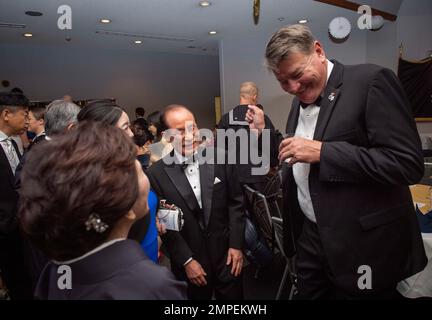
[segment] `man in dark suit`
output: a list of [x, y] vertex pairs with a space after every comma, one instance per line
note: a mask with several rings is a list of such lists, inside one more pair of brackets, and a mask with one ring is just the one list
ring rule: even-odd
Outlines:
[[[61, 100], [55, 100], [49, 104], [46, 108], [32, 108], [29, 113], [30, 119], [28, 129], [34, 131], [37, 135], [33, 140], [27, 151], [21, 158], [15, 172], [15, 189], [19, 194], [21, 190], [21, 174], [27, 158], [32, 152], [34, 146], [42, 144], [51, 139], [55, 139], [57, 136], [69, 131], [77, 124], [77, 116], [81, 108], [72, 102]], [[34, 288], [36, 285], [40, 274], [48, 259], [41, 251], [28, 241], [24, 240], [24, 249], [25, 257], [29, 268], [29, 272]]]
[[34, 107], [29, 110], [29, 124], [28, 131], [34, 133], [35, 135], [27, 151], [29, 151], [31, 148], [33, 146], [40, 142], [45, 140], [45, 122], [44, 117], [46, 109], [45, 107], [37, 106], [38, 107]]
[[[417, 183], [422, 177], [424, 170], [420, 142], [411, 110], [398, 80], [392, 71], [376, 65], [343, 66], [340, 62], [327, 60], [321, 44], [314, 39], [309, 29], [302, 25], [292, 25], [281, 29], [273, 35], [266, 48], [266, 58], [268, 66], [274, 73], [283, 90], [296, 96], [293, 102], [285, 131], [292, 136], [281, 141], [279, 158], [283, 163], [283, 184], [285, 201], [284, 216], [284, 245], [289, 254], [297, 253], [297, 266], [299, 298], [311, 299], [322, 298], [388, 298], [396, 296], [395, 288], [398, 282], [422, 270], [426, 264], [426, 257], [408, 185]], [[263, 127], [262, 111], [252, 107], [247, 115], [251, 127], [258, 130]]]
[[229, 165], [205, 162], [199, 157], [211, 151], [203, 151], [198, 148], [199, 143], [197, 138], [198, 130], [193, 114], [184, 106], [173, 105], [166, 108], [161, 118], [165, 130], [169, 128], [172, 132], [174, 151], [151, 166], [147, 172], [152, 187], [158, 195], [159, 199], [165, 199], [169, 204], [174, 204], [182, 210], [184, 215], [184, 225], [181, 231], [169, 231], [161, 238], [166, 246], [170, 256], [173, 273], [180, 279], [188, 281], [188, 298], [193, 299], [211, 299], [214, 293], [215, 299], [241, 299], [243, 295], [241, 273], [243, 262], [242, 250], [244, 238], [244, 226], [242, 200], [242, 191], [237, 181], [233, 167]]
[[18, 195], [14, 189], [14, 177], [21, 155], [15, 142], [10, 137], [14, 135], [22, 134], [27, 129], [28, 123], [28, 101], [26, 97], [20, 93], [0, 93], [0, 205], [0, 267], [1, 275], [8, 289], [12, 299], [30, 299], [32, 296], [31, 284], [27, 269], [24, 261], [22, 240], [18, 229], [17, 220], [17, 207]]
[[[241, 144], [245, 142], [236, 139], [236, 169], [239, 181], [242, 185], [246, 184], [254, 189], [264, 193], [267, 180], [266, 177], [271, 168], [278, 166], [277, 151], [277, 144], [274, 126], [269, 117], [265, 116], [265, 126], [270, 132], [268, 140], [259, 139], [256, 144], [247, 143], [248, 146], [256, 146], [258, 154], [262, 155], [263, 163], [254, 163], [251, 160], [251, 152], [248, 153], [247, 163], [240, 163], [242, 148]], [[258, 100], [258, 88], [254, 82], [243, 82], [240, 87], [240, 104], [222, 116], [217, 128], [226, 130], [231, 129], [236, 133], [242, 130], [246, 130], [249, 139], [251, 139], [249, 129], [249, 123], [245, 120], [246, 113], [248, 109], [248, 105], [256, 105], [262, 109], [261, 105], [257, 104]], [[262, 166], [263, 164], [267, 167], [263, 170], [263, 174], [253, 174], [252, 168]], [[267, 144], [269, 152], [262, 153], [263, 149], [263, 144]], [[227, 142], [225, 146], [228, 152], [229, 145]]]

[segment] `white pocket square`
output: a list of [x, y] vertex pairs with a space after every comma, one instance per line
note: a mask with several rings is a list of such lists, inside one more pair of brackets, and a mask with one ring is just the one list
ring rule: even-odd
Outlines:
[[221, 180], [217, 177], [215, 177], [214, 184], [215, 185], [221, 182]]

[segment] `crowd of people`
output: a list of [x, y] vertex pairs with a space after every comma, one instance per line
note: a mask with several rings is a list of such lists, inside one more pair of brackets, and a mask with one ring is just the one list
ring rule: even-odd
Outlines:
[[[132, 123], [125, 109], [110, 100], [92, 101], [81, 108], [68, 95], [43, 107], [28, 108], [29, 101], [20, 89], [0, 94], [0, 275], [12, 299], [244, 299], [242, 272], [245, 262], [245, 220], [251, 209], [246, 206], [243, 190], [245, 185], [261, 192], [265, 191], [266, 176], [250, 174], [257, 165], [249, 157], [246, 163], [213, 160], [215, 141], [201, 140], [195, 115], [187, 106], [172, 104], [145, 117], [145, 108], [136, 108]], [[284, 252], [291, 257], [296, 256], [297, 299], [396, 298], [396, 283], [424, 269], [427, 261], [408, 186], [421, 180], [424, 170], [420, 141], [407, 100], [396, 76], [390, 70], [374, 65], [346, 66], [337, 61], [327, 59], [324, 49], [305, 25], [291, 25], [281, 29], [272, 36], [266, 48], [266, 61], [283, 90], [295, 96], [286, 127], [287, 136], [279, 135], [258, 99], [258, 87], [250, 81], [241, 84], [239, 105], [223, 116], [217, 126], [218, 130], [246, 130], [248, 140], [261, 152], [268, 143], [268, 172], [281, 169], [283, 198]], [[182, 229], [172, 230], [158, 220], [158, 210], [163, 207], [181, 212]], [[365, 286], [359, 286], [359, 269], [368, 266], [373, 274]], [[234, 146], [227, 143], [217, 157], [225, 157], [235, 147], [238, 161], [241, 147], [238, 142]], [[171, 271], [158, 264], [162, 249], [169, 258]], [[264, 129], [270, 140], [265, 141]], [[164, 132], [175, 132], [167, 137]]]

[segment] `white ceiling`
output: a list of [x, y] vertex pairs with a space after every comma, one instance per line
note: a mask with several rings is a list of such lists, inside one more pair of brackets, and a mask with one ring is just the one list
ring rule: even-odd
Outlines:
[[[252, 15], [253, 0], [211, 0], [212, 6], [205, 8], [198, 6], [199, 0], [31, 0], [0, 0], [0, 22], [26, 24], [26, 29], [0, 28], [0, 43], [31, 43], [41, 45], [60, 45], [96, 47], [111, 49], [126, 49], [159, 52], [170, 52], [217, 55], [218, 41], [226, 37], [239, 36], [256, 32], [272, 31], [285, 24], [293, 23], [302, 18], [306, 18], [312, 21], [323, 20], [329, 21], [336, 16], [349, 11], [311, 0], [261, 0], [261, 14], [259, 24], [254, 26]], [[142, 38], [142, 45], [134, 45], [133, 40], [140, 38], [97, 34], [96, 30], [107, 30], [129, 33], [186, 38], [194, 40], [189, 42], [149, 39]], [[57, 28], [57, 21], [60, 16], [57, 12], [58, 6], [68, 4], [72, 9], [72, 31], [62, 31]], [[402, 0], [367, 0], [372, 7], [397, 14]], [[42, 17], [32, 17], [24, 14], [28, 9], [43, 12]], [[99, 23], [99, 18], [109, 18], [113, 22], [107, 25]], [[34, 34], [33, 38], [28, 39], [21, 36], [26, 31]], [[212, 37], [207, 33], [211, 30], [217, 30], [218, 34]], [[72, 37], [70, 42], [65, 41], [66, 36]], [[192, 45], [196, 48], [186, 48]], [[285, 20], [279, 21], [282, 16]]]

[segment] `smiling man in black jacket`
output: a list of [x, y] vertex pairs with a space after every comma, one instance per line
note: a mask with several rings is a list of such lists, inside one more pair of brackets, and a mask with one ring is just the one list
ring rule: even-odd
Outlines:
[[[396, 296], [395, 288], [398, 282], [422, 270], [427, 262], [409, 187], [422, 179], [424, 169], [420, 141], [408, 101], [396, 76], [392, 71], [376, 65], [364, 65], [346, 66], [336, 61], [327, 60], [323, 47], [316, 41], [307, 27], [302, 25], [292, 25], [280, 29], [271, 38], [266, 49], [266, 58], [269, 69], [273, 72], [283, 90], [296, 96], [293, 102], [285, 132], [295, 132], [295, 136], [283, 140], [280, 145], [279, 159], [284, 162], [283, 181], [285, 209], [283, 218], [285, 250], [291, 254], [297, 253], [297, 266], [299, 298], [309, 299], [326, 298], [390, 298]], [[264, 127], [263, 114], [259, 108], [251, 107], [247, 115], [251, 128], [260, 129]]]
[[[197, 138], [198, 130], [194, 116], [186, 107], [178, 105], [171, 105], [166, 108], [162, 116], [162, 123], [165, 129], [175, 130], [172, 153], [163, 158], [151, 166], [147, 172], [152, 187], [160, 199], [165, 199], [169, 204], [174, 204], [183, 211], [184, 225], [181, 231], [168, 231], [162, 238], [169, 252], [173, 272], [177, 278], [188, 282], [188, 298], [193, 299], [211, 299], [213, 295], [217, 299], [241, 299], [243, 295], [241, 274], [243, 263], [242, 251], [244, 239], [244, 225], [242, 199], [242, 192], [233, 166], [209, 162], [199, 158], [205, 151], [198, 150], [199, 142]], [[170, 158], [177, 161], [169, 163]]]

